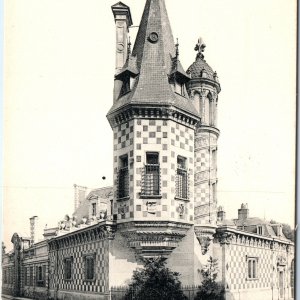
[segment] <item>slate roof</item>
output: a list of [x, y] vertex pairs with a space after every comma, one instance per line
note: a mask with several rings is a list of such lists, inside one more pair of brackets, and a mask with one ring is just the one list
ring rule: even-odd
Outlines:
[[262, 226], [263, 228], [263, 236], [280, 239], [282, 240], [289, 241], [283, 234], [279, 237], [274, 230], [272, 224], [269, 222], [260, 218], [256, 217], [249, 217], [245, 219], [231, 219], [233, 220], [226, 219], [220, 222], [219, 223], [220, 226], [227, 226], [248, 232], [250, 233], [257, 234], [257, 226]]
[[213, 69], [209, 66], [205, 60], [198, 57], [194, 63], [188, 68], [187, 73], [190, 74], [190, 75], [192, 79], [196, 78], [200, 78], [203, 69], [206, 71], [208, 80], [209, 79], [214, 80], [214, 73]]
[[[172, 71], [172, 60], [175, 56], [176, 52], [174, 41], [166, 9], [164, 0], [147, 0], [131, 56], [131, 60], [136, 59], [136, 69], [139, 73], [135, 83], [131, 91], [118, 99], [110, 110], [109, 114], [118, 110], [128, 105], [167, 106], [174, 106], [197, 117], [198, 113], [188, 98], [175, 93], [169, 83], [169, 76]], [[158, 41], [153, 41], [149, 38], [151, 33], [156, 33], [158, 37]], [[179, 61], [178, 69], [184, 71]]]

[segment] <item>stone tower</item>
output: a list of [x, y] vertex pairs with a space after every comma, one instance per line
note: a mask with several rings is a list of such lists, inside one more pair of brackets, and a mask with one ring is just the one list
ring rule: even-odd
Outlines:
[[[191, 80], [180, 64], [178, 44], [175, 45], [165, 6], [164, 0], [147, 0], [134, 46], [132, 52], [129, 43], [127, 49], [119, 48], [119, 43], [126, 44], [127, 32], [131, 22], [130, 9], [120, 2], [112, 7], [117, 24], [122, 17], [117, 14], [122, 10], [123, 26], [122, 34], [117, 25], [117, 42], [116, 47], [117, 59], [114, 94], [114, 103], [107, 116], [113, 130], [114, 140], [114, 189], [113, 212], [118, 228], [126, 238], [130, 247], [135, 249], [138, 254], [148, 257], [155, 255], [167, 255], [172, 252], [194, 223], [194, 138], [196, 126], [200, 120], [199, 113], [188, 96], [186, 84]], [[120, 70], [119, 63], [123, 56], [118, 56], [120, 49], [126, 53], [126, 60]]]
[[197, 126], [195, 133], [195, 201], [194, 218], [195, 230], [197, 237], [203, 233], [213, 233], [216, 226], [217, 216], [217, 142], [219, 134], [217, 127], [217, 115], [218, 95], [221, 89], [217, 75], [207, 63], [204, 58], [203, 52], [206, 46], [200, 37], [195, 48], [197, 52], [196, 61], [188, 68], [187, 73], [191, 76], [191, 80], [187, 84], [189, 95], [201, 119]]

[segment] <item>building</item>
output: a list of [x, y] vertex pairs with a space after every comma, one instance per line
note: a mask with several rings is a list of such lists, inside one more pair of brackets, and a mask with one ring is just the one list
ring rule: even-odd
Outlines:
[[217, 156], [219, 131], [217, 127], [217, 108], [221, 87], [217, 74], [204, 59], [205, 44], [199, 39], [195, 48], [197, 52], [196, 59], [185, 72], [180, 62], [179, 44], [174, 41], [164, 0], [147, 0], [133, 50], [128, 42], [128, 32], [132, 22], [130, 8], [121, 2], [112, 6], [116, 27], [116, 60], [113, 102], [107, 118], [113, 130], [114, 142], [114, 182], [113, 186], [91, 191], [88, 195], [85, 187], [74, 185], [74, 214], [59, 222], [57, 227], [46, 229], [44, 233], [45, 241], [35, 244], [16, 234], [12, 238], [14, 250], [3, 257], [3, 293], [41, 299], [110, 299], [112, 287], [126, 285], [135, 269], [142, 266], [142, 259], [160, 256], [165, 257], [170, 268], [180, 273], [182, 285], [199, 285], [202, 279], [201, 270], [210, 256], [218, 258], [220, 270], [219, 279], [224, 283], [226, 290], [226, 299], [253, 299], [254, 293], [257, 299], [287, 299], [293, 296], [293, 243], [286, 239], [279, 224], [272, 225], [262, 220], [249, 218], [249, 209], [243, 204], [236, 220], [226, 220], [224, 211], [217, 208]]

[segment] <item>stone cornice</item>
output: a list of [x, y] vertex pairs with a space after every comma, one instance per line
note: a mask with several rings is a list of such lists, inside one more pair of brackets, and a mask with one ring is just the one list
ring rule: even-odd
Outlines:
[[150, 106], [140, 105], [135, 105], [131, 104], [126, 107], [123, 107], [120, 109], [107, 115], [109, 121], [112, 128], [121, 124], [129, 121], [135, 118], [152, 119], [157, 119], [174, 120], [174, 121], [194, 129], [200, 120], [201, 119], [189, 113], [172, 106], [156, 106], [148, 105]]
[[48, 240], [49, 248], [50, 251], [55, 249], [69, 247], [78, 244], [107, 239], [113, 239], [115, 233], [116, 227], [116, 223], [112, 221], [103, 221], [103, 222], [73, 231], [61, 236], [56, 237], [52, 239]]
[[226, 226], [218, 227], [216, 231], [215, 238], [222, 244], [226, 243], [228, 244], [232, 243], [237, 244], [248, 244], [251, 246], [266, 246], [271, 249], [275, 248], [282, 243], [285, 247], [294, 246], [294, 242], [274, 238], [255, 234], [249, 232], [243, 231]]

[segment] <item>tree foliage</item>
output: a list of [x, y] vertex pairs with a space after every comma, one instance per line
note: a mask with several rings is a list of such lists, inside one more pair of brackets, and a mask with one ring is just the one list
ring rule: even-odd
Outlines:
[[156, 259], [146, 260], [145, 264], [143, 269], [138, 269], [134, 272], [127, 294], [126, 292], [125, 300], [152, 300], [156, 299], [165, 300], [186, 300], [187, 298], [183, 293], [181, 287], [181, 283], [178, 278], [180, 273], [172, 272], [168, 267], [167, 269], [166, 264], [163, 258], [158, 258]]
[[224, 297], [225, 291], [224, 286], [220, 283], [216, 282], [217, 275], [218, 271], [218, 266], [217, 259], [213, 259], [211, 256], [208, 260], [208, 264], [201, 271], [203, 277], [203, 281], [196, 295], [195, 300], [223, 300], [226, 298]]
[[[290, 225], [285, 223], [280, 223], [281, 225], [282, 224], [282, 231], [285, 237], [290, 240], [294, 242], [295, 240], [295, 232], [291, 227]], [[270, 223], [273, 224], [279, 224], [279, 223], [280, 222], [274, 221], [276, 220], [271, 220]]]

